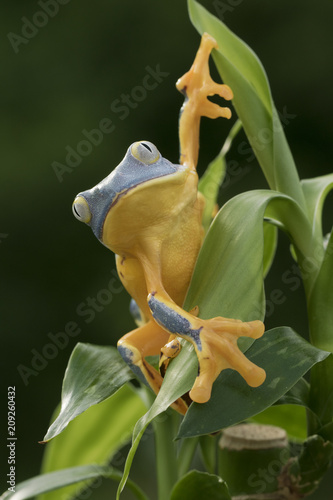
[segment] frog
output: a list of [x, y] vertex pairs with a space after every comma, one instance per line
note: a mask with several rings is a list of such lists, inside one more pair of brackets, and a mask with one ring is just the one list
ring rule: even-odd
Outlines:
[[[211, 101], [208, 96], [218, 95], [228, 101], [233, 99], [232, 89], [225, 84], [214, 82], [210, 75], [209, 56], [218, 43], [206, 32], [202, 37], [200, 45], [190, 70], [177, 81], [176, 87], [185, 97], [179, 121], [180, 164], [175, 164], [163, 157], [155, 145], [147, 140], [140, 140], [130, 145], [123, 159], [113, 171], [93, 188], [81, 192], [75, 197], [72, 207], [74, 215], [78, 220], [90, 226], [97, 239], [115, 254], [117, 272], [122, 283], [132, 299], [132, 306], [138, 318], [138, 326], [122, 337], [117, 344], [120, 354], [138, 378], [158, 394], [163, 382], [163, 377], [171, 360], [177, 356], [181, 349], [181, 339], [190, 342], [194, 347], [198, 360], [198, 374], [188, 395], [175, 401], [172, 406], [181, 414], [185, 414], [191, 402], [202, 403], [209, 401], [215, 380], [223, 370], [230, 368], [237, 371], [250, 387], [258, 387], [264, 382], [266, 375], [264, 369], [252, 363], [238, 347], [238, 337], [259, 338], [264, 334], [264, 324], [259, 320], [244, 322], [239, 319], [219, 317], [204, 319], [200, 318], [198, 307], [186, 312], [183, 306], [204, 237], [202, 218], [205, 201], [203, 196], [198, 190], [198, 175], [196, 169], [199, 151], [200, 120], [203, 116], [213, 119], [220, 117], [231, 118], [231, 110]], [[149, 362], [150, 356], [160, 356], [160, 370]]]

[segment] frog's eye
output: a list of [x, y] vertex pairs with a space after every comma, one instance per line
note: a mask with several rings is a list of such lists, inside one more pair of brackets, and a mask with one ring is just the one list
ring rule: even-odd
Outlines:
[[156, 162], [160, 158], [160, 154], [156, 147], [150, 142], [146, 141], [138, 141], [133, 144], [130, 149], [131, 153], [136, 159], [145, 164], [149, 165]]
[[91, 219], [91, 214], [87, 201], [81, 196], [77, 196], [74, 201], [72, 206], [72, 210], [75, 217], [82, 222], [89, 223]]

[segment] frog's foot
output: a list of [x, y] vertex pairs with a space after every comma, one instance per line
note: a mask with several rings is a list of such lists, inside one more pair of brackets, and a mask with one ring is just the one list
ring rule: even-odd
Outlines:
[[237, 343], [238, 338], [244, 336], [256, 339], [262, 336], [264, 332], [264, 326], [261, 321], [243, 322], [239, 320], [228, 319], [219, 317], [208, 320], [204, 320], [198, 337], [195, 346], [199, 362], [199, 373], [196, 379], [190, 394], [191, 399], [199, 403], [203, 403], [209, 400], [211, 395], [212, 385], [222, 370], [229, 368], [236, 370], [245, 380], [252, 387], [258, 387], [263, 383], [266, 377], [265, 371], [251, 362], [246, 357], [239, 349]]
[[171, 360], [176, 357], [179, 353], [181, 349], [181, 345], [179, 340], [175, 335], [171, 335], [168, 343], [164, 345], [161, 349], [159, 364], [160, 373], [164, 376], [167, 368]]
[[257, 387], [265, 381], [265, 371], [252, 363], [246, 357], [239, 349], [237, 343], [238, 338], [244, 336], [255, 339], [261, 337], [264, 332], [264, 324], [260, 321], [244, 322], [237, 320], [220, 317], [204, 320], [185, 311], [173, 302], [164, 291], [148, 294], [148, 303], [153, 317], [157, 323], [170, 333], [186, 339], [194, 345], [199, 363], [199, 374], [190, 393], [191, 400], [201, 403], [209, 400], [213, 383], [223, 369], [231, 368], [239, 372], [250, 386]]
[[[163, 379], [160, 373], [151, 365], [146, 361], [145, 356], [159, 355], [161, 347], [165, 344], [168, 335], [154, 322], [149, 322], [143, 326], [127, 334], [118, 341], [118, 350], [124, 360], [138, 378], [142, 382], [153, 390], [157, 395], [161, 387]], [[175, 410], [182, 414], [186, 413], [188, 406], [182, 399], [179, 399], [171, 405]]]
[[218, 117], [231, 118], [231, 112], [229, 108], [219, 106], [208, 99], [208, 96], [218, 95], [226, 100], [230, 100], [234, 97], [231, 89], [226, 85], [217, 83], [213, 81], [210, 75], [208, 62], [210, 54], [213, 48], [217, 48], [217, 44], [214, 38], [204, 32], [201, 43], [193, 64], [190, 70], [177, 81], [176, 85], [177, 89], [185, 95], [185, 102], [182, 108], [179, 125], [179, 132], [181, 155], [181, 163], [188, 165], [190, 168], [195, 169], [198, 157], [200, 120], [202, 116], [214, 119]]

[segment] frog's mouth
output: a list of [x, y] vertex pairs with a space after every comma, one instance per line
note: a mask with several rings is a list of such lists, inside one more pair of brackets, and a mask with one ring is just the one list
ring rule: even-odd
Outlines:
[[[135, 189], [164, 177], [175, 176], [184, 172], [188, 168], [182, 165], [176, 165], [161, 157], [153, 165], [146, 165], [127, 153], [124, 159], [112, 173], [91, 189], [79, 193], [73, 203], [73, 212], [76, 217], [90, 225], [96, 237], [102, 242], [103, 225], [109, 211], [127, 194]], [[87, 205], [89, 214], [84, 217], [80, 217], [85, 203]]]

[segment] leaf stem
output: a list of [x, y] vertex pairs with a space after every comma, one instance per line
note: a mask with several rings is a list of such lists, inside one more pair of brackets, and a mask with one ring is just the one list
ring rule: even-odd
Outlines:
[[192, 438], [185, 438], [182, 443], [179, 451], [178, 458], [178, 474], [180, 478], [187, 473], [189, 469], [197, 447], [199, 441], [199, 437]]
[[[310, 334], [310, 338], [313, 345], [329, 352], [333, 353], [333, 341], [332, 337], [333, 327], [333, 314], [332, 303], [333, 295], [332, 290], [333, 258], [333, 236], [331, 236], [320, 269], [310, 293], [307, 293]], [[331, 355], [324, 361], [313, 367], [311, 373], [310, 406], [313, 411], [317, 414], [323, 426], [332, 422], [333, 408], [333, 356]], [[309, 421], [309, 435], [314, 434], [319, 432], [318, 423], [310, 418]]]
[[[130, 479], [128, 479], [126, 485], [126, 487], [130, 490], [131, 490], [138, 500], [149, 500], [149, 498], [137, 484]], [[105, 474], [105, 477], [118, 482], [122, 479], [122, 473], [114, 472], [110, 472], [112, 473]]]
[[153, 420], [153, 425], [155, 436], [156, 460], [158, 488], [158, 500], [169, 500], [171, 491], [178, 478], [176, 450], [176, 445], [174, 441], [175, 429], [175, 424], [178, 423], [178, 415], [173, 410], [169, 410]]
[[238, 118], [234, 124], [233, 125], [227, 137], [219, 154], [220, 155], [224, 157], [229, 151], [231, 147], [233, 141], [242, 128], [243, 126], [242, 121]]

